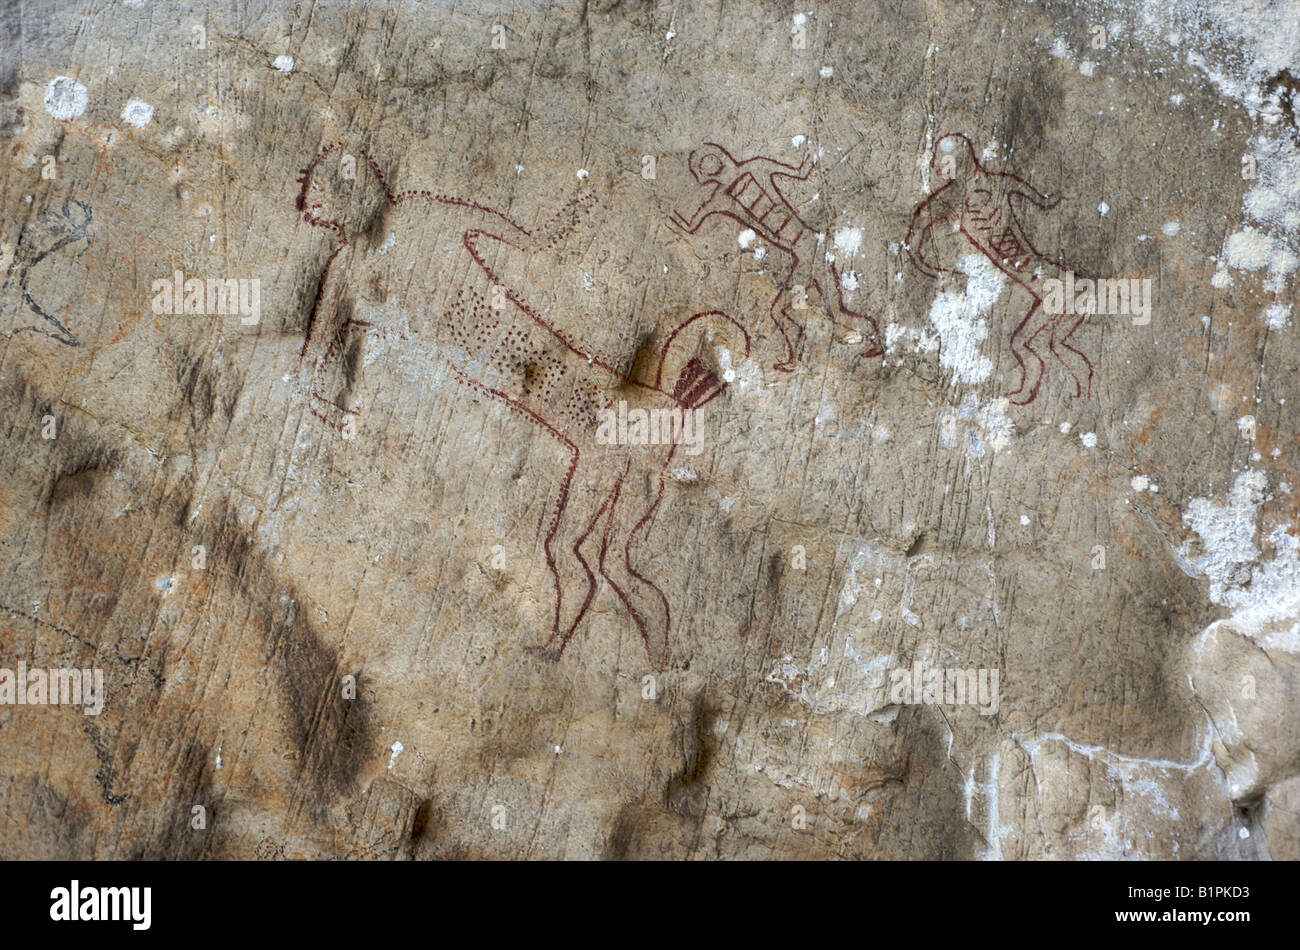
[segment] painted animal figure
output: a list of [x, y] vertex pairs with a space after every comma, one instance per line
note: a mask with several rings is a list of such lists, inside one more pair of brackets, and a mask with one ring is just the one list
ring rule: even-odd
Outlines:
[[552, 629], [538, 648], [557, 661], [589, 611], [601, 580], [608, 584], [637, 628], [652, 663], [661, 669], [668, 661], [671, 611], [667, 596], [637, 565], [636, 550], [664, 495], [664, 471], [681, 444], [610, 445], [597, 438], [599, 425], [621, 403], [678, 418], [711, 402], [725, 389], [709, 337], [728, 343], [742, 360], [749, 352], [749, 338], [740, 324], [719, 310], [693, 314], [665, 336], [641, 371], [631, 379], [531, 307], [521, 289], [528, 265], [542, 266], [598, 203], [590, 192], [573, 199], [541, 226], [530, 230], [499, 211], [462, 198], [425, 191], [391, 192], [377, 162], [362, 152], [352, 181], [331, 181], [343, 157], [337, 144], [318, 155], [302, 173], [296, 206], [308, 223], [331, 232], [335, 240], [312, 308], [298, 364], [299, 391], [315, 416], [339, 431], [355, 431], [361, 410], [349, 404], [351, 371], [343, 357], [356, 334], [379, 334], [448, 369], [460, 382], [501, 402], [558, 443], [566, 460], [542, 545], [555, 588]]
[[768, 311], [781, 337], [785, 353], [773, 368], [790, 373], [796, 368], [795, 347], [805, 330], [796, 314], [808, 309], [808, 298], [815, 297], [834, 325], [859, 335], [869, 345], [860, 357], [882, 356], [875, 319], [849, 308], [844, 301], [840, 273], [835, 263], [827, 260], [822, 236], [799, 215], [783, 190], [810, 177], [814, 163], [807, 155], [798, 167], [761, 156], [739, 162], [721, 145], [706, 143], [688, 156], [689, 171], [706, 195], [698, 208], [688, 215], [674, 212], [672, 222], [690, 234], [696, 234], [706, 221], [717, 216], [732, 218], [789, 257], [789, 270], [778, 282], [778, 291]]
[[1017, 175], [988, 171], [977, 158], [971, 140], [962, 134], [948, 134], [939, 139], [933, 148], [931, 169], [946, 182], [925, 198], [915, 209], [906, 242], [912, 264], [924, 275], [937, 279], [958, 272], [938, 265], [928, 257], [935, 239], [953, 230], [1030, 296], [1032, 304], [1010, 336], [1009, 347], [1021, 370], [1020, 386], [1006, 394], [1017, 405], [1027, 404], [1037, 397], [1046, 365], [1034, 342], [1043, 333], [1048, 331], [1048, 348], [1075, 381], [1075, 396], [1090, 394], [1093, 373], [1091, 361], [1068, 341], [1087, 315], [1052, 311], [1043, 305], [1047, 293], [1042, 282], [1060, 278], [1064, 265], [1037, 252], [1026, 233], [1012, 199], [1021, 199], [1047, 211], [1056, 208], [1062, 199], [1041, 193]]
[[83, 254], [90, 241], [89, 229], [93, 215], [89, 205], [72, 198], [64, 198], [61, 214], [47, 211], [34, 226], [25, 230], [15, 252], [14, 263], [10, 266], [5, 288], [6, 292], [11, 283], [16, 283], [25, 308], [43, 320], [41, 324], [18, 327], [14, 332], [32, 332], [47, 336], [70, 347], [80, 346], [80, 342], [64, 322], [46, 309], [45, 284], [50, 276], [46, 270], [57, 266], [59, 254], [72, 245], [77, 247], [71, 254]]

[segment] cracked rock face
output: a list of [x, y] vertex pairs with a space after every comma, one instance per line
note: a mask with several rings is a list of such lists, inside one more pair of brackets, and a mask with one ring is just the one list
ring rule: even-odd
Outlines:
[[243, 11], [143, 0], [95, 16], [11, 6], [0, 13], [0, 133], [5, 181], [0, 237], [0, 559], [0, 855], [9, 858], [1300, 858], [1300, 617], [1299, 446], [1300, 48], [1297, 1], [1002, 3], [974, 15], [967, 4], [652, 4], [256, 5]]

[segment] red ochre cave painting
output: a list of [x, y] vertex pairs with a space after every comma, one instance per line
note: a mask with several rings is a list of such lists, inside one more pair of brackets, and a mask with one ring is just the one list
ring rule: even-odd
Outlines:
[[807, 298], [815, 295], [834, 325], [859, 335], [869, 346], [859, 357], [868, 358], [882, 355], [875, 318], [848, 308], [844, 301], [839, 272], [833, 260], [828, 262], [817, 231], [802, 219], [782, 190], [782, 184], [807, 181], [814, 167], [808, 155], [798, 167], [762, 156], [738, 162], [724, 147], [709, 142], [689, 155], [688, 166], [693, 178], [706, 193], [701, 205], [688, 216], [675, 211], [671, 220], [688, 234], [696, 234], [706, 221], [717, 216], [728, 217], [753, 230], [758, 237], [789, 256], [790, 268], [768, 310], [781, 336], [786, 353], [773, 367], [783, 372], [795, 371], [795, 347], [805, 330], [794, 314], [807, 309]]
[[[578, 196], [537, 229], [527, 229], [503, 213], [470, 200], [428, 191], [391, 192], [380, 166], [365, 152], [357, 154], [352, 179], [334, 188], [343, 207], [328, 207], [330, 180], [345, 157], [339, 144], [322, 151], [301, 174], [297, 205], [306, 222], [334, 233], [335, 239], [311, 309], [297, 370], [298, 390], [315, 417], [345, 434], [354, 431], [360, 411], [346, 404], [354, 373], [346, 354], [358, 334], [375, 334], [445, 365], [462, 384], [498, 400], [558, 442], [567, 458], [542, 545], [555, 588], [552, 630], [537, 650], [557, 661], [588, 612], [602, 580], [610, 586], [636, 627], [653, 665], [662, 669], [669, 661], [671, 609], [665, 592], [637, 567], [636, 548], [663, 499], [665, 471], [678, 445], [602, 445], [595, 441], [599, 410], [613, 409], [616, 398], [646, 409], [694, 410], [714, 400], [726, 386], [702, 356], [701, 340], [719, 330], [736, 346], [738, 360], [749, 356], [750, 338], [739, 322], [719, 310], [695, 313], [671, 331], [631, 380], [544, 318], [502, 272], [512, 251], [531, 259], [557, 247], [598, 203], [593, 192]], [[390, 230], [415, 243], [386, 253], [372, 237]]]
[[1035, 400], [1047, 365], [1034, 345], [1041, 333], [1048, 332], [1048, 349], [1075, 381], [1075, 396], [1090, 395], [1093, 373], [1092, 362], [1068, 341], [1087, 316], [1081, 313], [1050, 312], [1043, 305], [1045, 280], [1062, 278], [1063, 264], [1038, 252], [1028, 237], [1011, 199], [1020, 198], [1043, 210], [1056, 209], [1062, 198], [1045, 195], [1017, 175], [987, 171], [979, 161], [969, 137], [954, 132], [937, 140], [932, 155], [932, 170], [948, 181], [925, 198], [915, 209], [906, 242], [913, 265], [926, 276], [937, 279], [959, 273], [955, 269], [942, 267], [929, 260], [927, 245], [953, 230], [1031, 297], [1031, 305], [1010, 337], [1009, 348], [1021, 371], [1020, 386], [1004, 395], [1020, 406]]

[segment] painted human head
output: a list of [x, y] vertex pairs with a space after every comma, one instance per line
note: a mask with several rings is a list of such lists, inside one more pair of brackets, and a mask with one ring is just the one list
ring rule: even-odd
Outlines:
[[721, 182], [734, 170], [734, 161], [723, 147], [707, 142], [703, 147], [692, 152], [689, 158], [689, 168], [696, 181], [701, 184]]
[[377, 165], [366, 152], [348, 153], [340, 142], [325, 149], [302, 171], [298, 181], [301, 186], [296, 201], [296, 206], [306, 221], [314, 226], [332, 229], [344, 235], [365, 230], [391, 198]]

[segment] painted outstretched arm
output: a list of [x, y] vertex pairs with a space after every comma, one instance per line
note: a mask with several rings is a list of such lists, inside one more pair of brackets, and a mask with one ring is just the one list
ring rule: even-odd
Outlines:
[[930, 242], [930, 231], [939, 221], [930, 220], [918, 232], [915, 217], [913, 225], [904, 241], [912, 264], [920, 272], [933, 279], [937, 279], [957, 273], [952, 269], [939, 266], [930, 262], [925, 256], [924, 249]]
[[1014, 187], [1008, 190], [1008, 197], [1014, 195], [1024, 198], [1039, 208], [1045, 210], [1055, 209], [1063, 199], [1062, 195], [1048, 195], [1040, 192], [1031, 185], [1015, 176], [1006, 176], [1012, 178], [1018, 187]]
[[481, 224], [466, 231], [466, 235], [485, 236], [525, 251], [542, 251], [553, 247], [574, 231], [582, 220], [599, 202], [595, 192], [586, 192], [569, 201], [541, 225], [530, 231], [502, 213], [469, 200], [424, 192], [412, 192], [398, 197], [398, 202], [423, 199], [435, 201], [439, 204], [465, 208], [480, 212], [488, 219]]
[[675, 210], [671, 214], [670, 219], [673, 223], [693, 234], [707, 217], [719, 210], [717, 196], [721, 188], [721, 184], [714, 184], [710, 190], [708, 196], [688, 218]]
[[[743, 169], [756, 182], [765, 182], [768, 200], [782, 202], [790, 213], [797, 213], [781, 189], [778, 179], [782, 178], [792, 181], [806, 181], [811, 174], [814, 164], [810, 155], [806, 154], [799, 167], [760, 156], [749, 160], [738, 166], [737, 176], [728, 187], [733, 188], [740, 179], [739, 169]], [[734, 203], [729, 206], [723, 200], [732, 196], [722, 182], [716, 182], [712, 186], [708, 196], [689, 218], [675, 210], [670, 217], [673, 223], [681, 227], [689, 233], [695, 233], [706, 218], [715, 213], [734, 208]]]
[[811, 153], [805, 153], [798, 167], [772, 159], [760, 156], [746, 163], [747, 168], [753, 167], [755, 177], [765, 177], [775, 190], [780, 190], [775, 179], [784, 178], [800, 181], [807, 181], [816, 165]]
[[798, 210], [782, 188], [781, 179], [790, 182], [805, 182], [810, 178], [815, 167], [815, 161], [810, 153], [805, 153], [800, 165], [796, 168], [774, 160], [760, 157], [751, 161], [761, 169], [760, 173], [767, 181], [773, 194], [779, 197], [781, 201], [791, 213], [798, 214]]
[[547, 221], [532, 232], [527, 244], [529, 251], [545, 251], [557, 245], [576, 230], [584, 217], [592, 211], [599, 202], [595, 192], [585, 192], [567, 202]]
[[[1031, 260], [1054, 267], [1063, 267], [1063, 254], [1058, 250], [1054, 258], [1039, 251], [1031, 239], [1020, 214], [1014, 205], [1011, 205], [1008, 198], [1009, 216], [1011, 225], [1020, 244], [1027, 252], [1026, 256], [1016, 263], [1019, 268], [1027, 267]], [[1031, 197], [1014, 191], [1011, 195], [1020, 195], [1038, 207], [1048, 209], [1056, 207], [1062, 199], [1059, 195], [1047, 205], [1041, 205]]]

